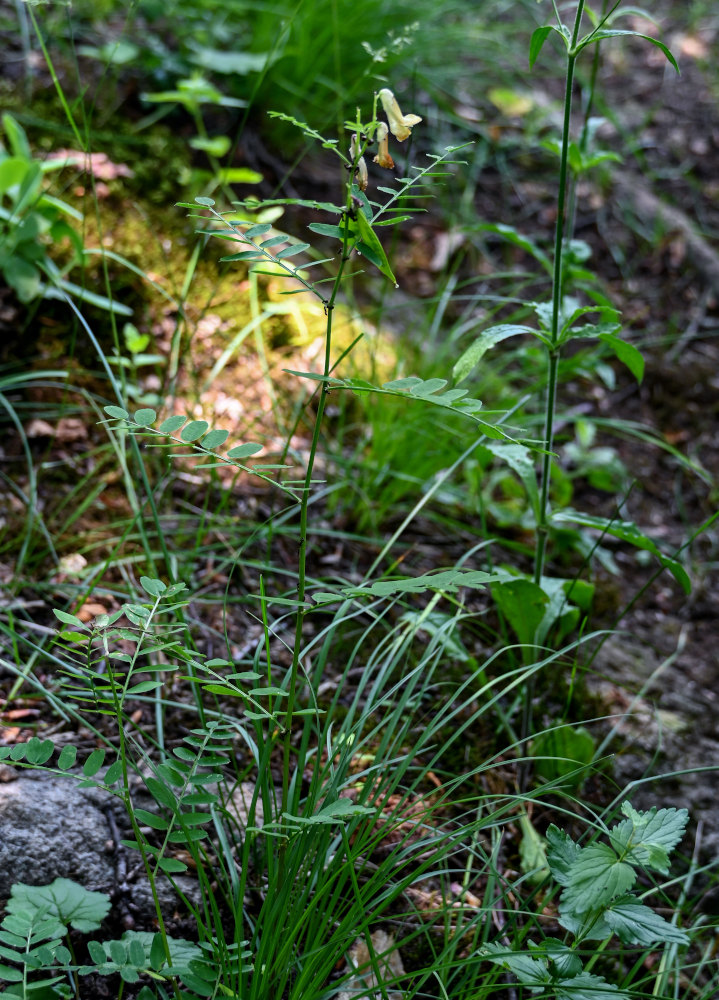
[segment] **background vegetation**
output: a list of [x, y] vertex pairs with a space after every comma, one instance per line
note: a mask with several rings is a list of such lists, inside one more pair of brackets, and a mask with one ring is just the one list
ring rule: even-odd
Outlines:
[[[717, 461], [715, 392], [717, 78], [710, 55], [719, 20], [709, 4], [663, 4], [649, 12], [625, 4], [305, 0], [293, 4], [203, 0], [47, 3], [0, 2], [4, 50], [0, 163], [0, 416], [4, 429], [0, 550], [0, 758], [15, 777], [28, 768], [99, 790], [117, 807], [116, 857], [137, 866], [153, 895], [153, 916], [129, 930], [105, 885], [14, 885], [0, 930], [0, 978], [13, 996], [320, 998], [714, 997], [717, 991], [714, 683]], [[168, 880], [177, 894], [171, 915], [160, 898]], [[409, 118], [398, 125], [389, 90]]]

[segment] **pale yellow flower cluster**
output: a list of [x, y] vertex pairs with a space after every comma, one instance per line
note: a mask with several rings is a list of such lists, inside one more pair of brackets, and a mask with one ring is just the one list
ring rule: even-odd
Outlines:
[[[412, 114], [403, 114], [392, 91], [384, 87], [378, 94], [389, 124], [382, 122], [378, 124], [376, 135], [379, 146], [378, 154], [374, 158], [374, 162], [386, 169], [394, 169], [394, 161], [389, 152], [389, 142], [388, 138], [390, 132], [400, 142], [405, 140], [410, 136], [412, 127], [422, 121], [422, 117]], [[367, 167], [363, 157], [358, 157], [356, 169], [357, 173], [356, 178], [358, 186], [362, 191], [366, 190], [369, 181]], [[350, 146], [350, 155], [354, 163], [359, 151], [359, 143], [358, 136], [354, 132]]]

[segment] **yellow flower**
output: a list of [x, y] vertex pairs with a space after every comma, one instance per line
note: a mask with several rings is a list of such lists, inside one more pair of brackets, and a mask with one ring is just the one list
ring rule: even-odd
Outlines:
[[388, 150], [388, 127], [385, 123], [380, 122], [377, 127], [377, 137], [379, 144], [379, 149], [378, 153], [374, 158], [373, 162], [378, 163], [382, 168], [390, 169], [394, 169], [394, 162]]
[[422, 118], [413, 114], [403, 115], [393, 92], [384, 87], [379, 93], [379, 97], [388, 120], [390, 132], [400, 141], [404, 141], [411, 135], [411, 127], [421, 122]]
[[368, 171], [364, 157], [361, 156], [357, 159], [360, 147], [357, 134], [353, 132], [349, 150], [353, 163], [357, 158], [356, 167], [356, 181], [359, 188], [362, 192], [366, 190], [369, 182]]

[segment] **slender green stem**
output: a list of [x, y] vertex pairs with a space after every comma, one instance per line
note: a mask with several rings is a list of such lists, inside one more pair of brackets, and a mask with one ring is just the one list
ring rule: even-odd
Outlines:
[[[283, 727], [283, 759], [281, 815], [295, 807], [299, 786], [294, 789], [292, 804], [289, 795], [292, 724], [296, 701], [302, 639], [304, 626], [306, 585], [308, 516], [312, 479], [328, 392], [328, 380], [331, 370], [332, 326], [333, 314], [345, 267], [350, 255], [350, 219], [353, 205], [352, 200], [352, 169], [347, 187], [341, 259], [329, 299], [325, 304], [326, 318], [325, 349], [322, 381], [300, 503], [300, 530], [298, 560], [297, 608], [295, 620], [295, 632], [287, 702]], [[278, 860], [281, 876], [283, 868], [286, 842], [282, 842], [278, 855]]]
[[568, 161], [574, 73], [577, 56], [576, 48], [584, 7], [584, 0], [579, 0], [577, 7], [571, 45], [568, 54], [565, 89], [564, 112], [557, 205], [552, 292], [551, 345], [548, 349], [548, 382], [545, 407], [544, 452], [542, 461], [540, 501], [534, 571], [534, 580], [538, 585], [541, 581], [545, 561], [548, 526], [547, 520], [549, 492], [551, 480], [551, 467], [559, 358], [560, 354], [559, 337], [562, 296], [563, 256], [568, 178]]
[[[565, 232], [565, 222], [567, 215], [568, 163], [574, 75], [577, 53], [576, 49], [584, 7], [584, 0], [578, 0], [572, 37], [568, 53], [565, 87], [563, 128], [562, 133], [552, 285], [552, 307], [550, 343], [547, 349], [548, 357], [548, 374], [545, 407], [544, 432], [540, 498], [536, 534], [536, 544], [534, 568], [534, 581], [539, 587], [544, 571], [548, 533], [549, 494], [551, 481], [551, 468], [560, 353], [560, 321], [562, 301], [563, 267], [563, 255]], [[534, 690], [534, 675], [527, 680], [523, 698], [521, 737], [525, 741], [531, 734]], [[520, 785], [528, 780], [528, 770], [524, 766], [520, 772]]]

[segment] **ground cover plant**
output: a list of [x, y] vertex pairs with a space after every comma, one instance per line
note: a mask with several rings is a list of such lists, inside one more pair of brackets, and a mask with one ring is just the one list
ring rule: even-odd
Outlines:
[[[632, 476], [621, 456], [622, 435], [668, 454], [681, 474], [712, 482], [696, 458], [617, 412], [602, 424], [587, 404], [624, 376], [641, 384], [648, 366], [592, 260], [592, 245], [576, 237], [581, 187], [619, 155], [600, 144], [602, 53], [618, 45], [650, 46], [675, 71], [675, 54], [619, 4], [592, 11], [580, 3], [542, 6], [543, 23], [521, 22], [526, 57], [535, 74], [560, 59], [565, 73], [558, 122], [541, 140], [552, 183], [554, 234], [529, 235], [516, 220], [478, 220], [471, 196], [477, 148], [435, 121], [426, 88], [420, 100], [392, 80], [350, 74], [337, 131], [282, 101], [269, 118], [324, 166], [322, 191], [261, 191], [239, 199], [200, 108], [221, 103], [207, 81], [162, 92], [190, 113], [191, 145], [211, 166], [190, 172], [177, 209], [189, 220], [190, 249], [180, 289], [168, 293], [157, 274], [142, 272], [171, 312], [162, 334], [144, 331], [143, 316], [118, 329], [115, 275], [142, 269], [124, 254], [100, 251], [104, 312], [95, 312], [59, 278], [54, 284], [91, 373], [73, 362], [74, 391], [62, 371], [7, 372], [0, 390], [27, 472], [14, 486], [20, 538], [3, 538], [8, 608], [1, 621], [5, 735], [0, 760], [16, 776], [28, 768], [102, 796], [120, 828], [113, 849], [150, 886], [151, 910], [144, 927], [119, 929], [108, 895], [62, 877], [46, 886], [15, 881], [0, 930], [0, 974], [9, 996], [87, 996], [292, 998], [550, 996], [568, 997], [712, 997], [718, 989], [711, 901], [714, 861], [683, 838], [690, 815], [653, 794], [655, 770], [614, 771], [634, 705], [615, 711], [588, 682], [610, 632], [600, 602], [621, 556], [647, 560], [640, 584], [622, 597], [636, 604], [655, 579], [691, 592], [690, 544], [711, 534], [715, 513], [690, 520], [676, 545], [624, 513]], [[459, 210], [465, 250], [445, 257], [441, 289], [425, 311], [400, 300], [428, 340], [398, 348], [389, 364], [370, 327], [391, 324], [407, 249], [401, 233], [469, 176]], [[230, 432], [202, 403], [203, 393], [252, 341], [266, 413]], [[64, 415], [68, 394], [92, 433], [75, 430], [94, 457], [55, 510], [42, 508], [38, 475], [57, 463], [35, 460], [32, 442], [54, 436], [67, 449], [74, 428]], [[205, 257], [228, 273], [242, 323], [214, 326], [193, 345], [191, 295]], [[321, 331], [319, 350], [289, 345], [281, 383], [271, 367], [272, 338], [291, 340], [276, 319], [289, 316], [306, 332], [303, 309]], [[18, 22], [36, 32], [69, 121], [84, 142], [36, 8]], [[476, 288], [474, 240], [510, 262]], [[180, 4], [174, 14], [207, 20], [220, 44], [219, 7]], [[88, 514], [114, 497], [119, 513], [112, 524], [88, 522]], [[22, 225], [22, 194], [9, 182], [10, 226]], [[226, 341], [211, 369], [201, 355], [218, 329]], [[396, 58], [415, 29], [406, 21], [387, 43]], [[522, 94], [498, 87], [492, 99], [513, 114]], [[296, 15], [279, 39], [317, 30]], [[50, 614], [35, 626], [28, 618], [34, 592]], [[38, 227], [31, 261], [53, 260]], [[116, 37], [104, 57], [120, 72], [122, 50]], [[29, 214], [48, 204], [36, 183]], [[609, 504], [581, 509], [595, 489]], [[197, 47], [178, 34], [178, 59]], [[50, 719], [75, 738], [53, 740]], [[475, 12], [459, 8], [459, 24], [474, 25]], [[167, 882], [174, 891], [171, 911], [162, 903]], [[29, 146], [19, 158], [35, 178]], [[22, 141], [13, 117], [7, 144]], [[57, 552], [70, 534], [72, 554]]]

